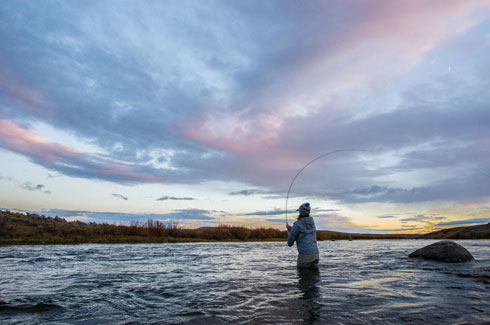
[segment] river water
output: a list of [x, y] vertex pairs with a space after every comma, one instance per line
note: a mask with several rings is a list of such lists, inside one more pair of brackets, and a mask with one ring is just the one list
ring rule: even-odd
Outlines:
[[478, 261], [466, 263], [448, 264], [408, 258], [409, 252], [434, 242], [433, 240], [369, 240], [365, 241], [325, 241], [319, 243], [321, 258], [319, 271], [298, 272], [295, 266], [296, 250], [281, 242], [217, 243], [84, 245], [32, 246], [0, 246], [0, 324], [7, 324], [209, 324], [241, 323], [246, 324], [398, 324], [406, 322], [425, 324], [461, 324], [490, 323], [490, 240], [456, 241], [468, 249]]

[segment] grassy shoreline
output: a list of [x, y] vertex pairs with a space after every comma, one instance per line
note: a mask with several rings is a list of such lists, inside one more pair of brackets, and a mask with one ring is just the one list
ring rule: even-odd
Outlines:
[[[114, 225], [108, 224], [86, 223], [80, 221], [68, 222], [64, 218], [50, 217], [34, 214], [26, 214], [0, 210], [0, 245], [26, 245], [81, 244], [116, 244], [161, 243], [221, 242], [253, 242], [286, 241], [288, 232], [272, 228], [251, 228], [223, 225], [215, 227], [204, 227], [196, 229], [184, 229], [174, 222], [164, 223], [150, 219], [146, 222], [135, 223], [128, 225]], [[427, 234], [356, 234], [317, 230], [317, 237], [318, 241], [331, 240], [359, 240], [384, 239], [490, 239], [490, 223], [476, 226], [451, 228]]]

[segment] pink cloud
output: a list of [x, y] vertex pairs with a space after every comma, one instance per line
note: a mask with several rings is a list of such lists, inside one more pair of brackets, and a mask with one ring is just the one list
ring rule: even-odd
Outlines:
[[490, 1], [475, 1], [458, 0], [454, 1], [369, 1], [357, 6], [356, 10], [349, 11], [342, 20], [331, 26], [328, 19], [324, 19], [324, 23], [315, 26], [318, 31], [310, 30], [311, 33], [334, 29], [339, 31], [333, 34], [325, 33], [325, 37], [305, 35], [306, 45], [312, 47], [293, 63], [293, 69], [288, 67], [286, 73], [291, 75], [282, 77], [288, 81], [289, 94], [294, 94], [297, 102], [305, 104], [326, 104], [330, 98], [344, 91], [360, 88], [367, 89], [384, 85], [413, 68], [427, 52], [451, 38], [462, 34], [485, 19], [490, 7]]
[[185, 128], [184, 134], [191, 139], [199, 141], [218, 149], [242, 155], [251, 154], [264, 152], [265, 148], [277, 141], [275, 130], [278, 128], [273, 126], [267, 129], [268, 123], [260, 120], [260, 115], [255, 121], [249, 120], [244, 120], [237, 118], [224, 115], [220, 116], [213, 116], [203, 123], [196, 122]]
[[190, 139], [203, 143], [213, 148], [258, 161], [261, 160], [262, 164], [265, 169], [292, 166], [297, 166], [298, 162], [303, 161], [295, 156], [290, 154], [280, 136], [283, 119], [276, 115], [263, 113], [257, 115], [255, 119], [241, 119], [224, 115], [215, 116], [208, 120], [195, 121], [184, 127], [184, 135]]
[[143, 167], [133, 163], [94, 155], [66, 145], [50, 142], [40, 134], [34, 130], [21, 127], [10, 120], [0, 119], [0, 145], [8, 150], [28, 156], [36, 162], [48, 168], [57, 170], [67, 175], [101, 179], [124, 183], [153, 182], [158, 182], [179, 181], [175, 179], [158, 175], [157, 170], [148, 170]]
[[484, 200], [477, 202], [463, 204], [464, 207], [467, 208], [484, 207], [488, 206], [488, 205], [490, 202], [490, 200], [488, 199], [486, 200]]
[[10, 73], [3, 69], [0, 69], [0, 93], [4, 95], [13, 105], [26, 109], [31, 113], [37, 116], [46, 116], [51, 111], [50, 107], [52, 104], [44, 93], [28, 86], [23, 83], [11, 73]]
[[[296, 139], [309, 137], [310, 131], [307, 126], [321, 121], [325, 128], [339, 119], [355, 116], [342, 107], [343, 103], [364, 92], [369, 93], [375, 88], [383, 87], [413, 68], [427, 52], [444, 42], [467, 31], [486, 17], [480, 13], [490, 9], [490, 1], [465, 1], [455, 0], [440, 2], [414, 1], [406, 2], [395, 1], [363, 2], [354, 10], [343, 12], [341, 20], [332, 22], [323, 17], [331, 8], [325, 6], [325, 12], [318, 10], [317, 15], [299, 10], [296, 19], [315, 20], [312, 31], [303, 27], [298, 46], [306, 48], [291, 57], [289, 61], [263, 74], [271, 73], [270, 81], [254, 95], [253, 101], [245, 104], [236, 103], [237, 107], [229, 111], [215, 113], [211, 109], [182, 126], [183, 133], [187, 138], [218, 150], [234, 154], [241, 160], [255, 161], [253, 174], [257, 174], [258, 165], [267, 173], [300, 166], [311, 158], [311, 151], [305, 150]], [[353, 109], [362, 114], [369, 113], [364, 105], [354, 105]], [[324, 147], [332, 144], [331, 138], [321, 140]], [[327, 31], [333, 28], [339, 32], [333, 33]], [[336, 102], [341, 97], [342, 103]]]
[[0, 119], [0, 145], [12, 151], [20, 153], [33, 158], [51, 163], [62, 162], [66, 162], [72, 159], [80, 158], [85, 154], [80, 150], [61, 144], [49, 142], [48, 140], [34, 130], [26, 129], [21, 127], [9, 120]]

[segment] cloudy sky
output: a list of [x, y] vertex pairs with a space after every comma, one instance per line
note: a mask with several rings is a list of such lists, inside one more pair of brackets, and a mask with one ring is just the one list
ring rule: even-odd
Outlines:
[[[283, 227], [287, 209], [290, 222], [298, 205], [309, 200], [319, 229], [355, 232], [422, 232], [452, 226], [490, 222], [490, 1], [238, 1], [45, 1], [1, 1], [0, 11], [0, 207], [86, 221], [126, 223], [148, 219], [174, 220], [187, 227], [226, 224]], [[310, 161], [328, 152], [335, 152], [313, 162], [295, 179], [286, 205], [286, 193], [295, 175]]]

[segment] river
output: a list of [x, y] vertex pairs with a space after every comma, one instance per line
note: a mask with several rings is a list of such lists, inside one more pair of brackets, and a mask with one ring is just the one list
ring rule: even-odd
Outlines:
[[475, 256], [476, 262], [449, 264], [407, 258], [410, 252], [434, 242], [434, 240], [319, 241], [321, 261], [318, 271], [298, 272], [295, 266], [296, 250], [281, 242], [148, 244], [17, 246], [0, 246], [0, 324], [11, 324], [237, 324], [398, 324], [406, 322], [424, 324], [490, 323], [490, 240], [456, 240]]

